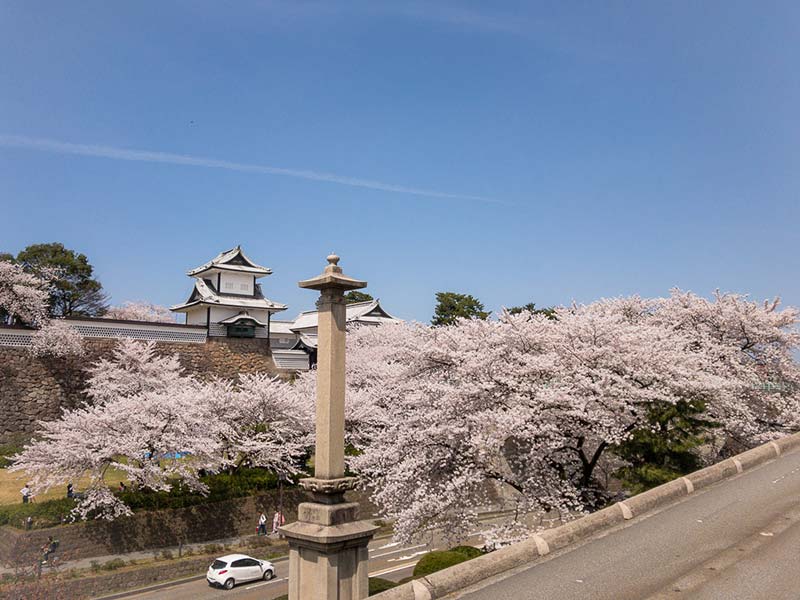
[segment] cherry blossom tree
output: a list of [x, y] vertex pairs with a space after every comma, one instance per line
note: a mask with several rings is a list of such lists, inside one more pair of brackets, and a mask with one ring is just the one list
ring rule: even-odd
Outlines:
[[123, 338], [116, 345], [109, 358], [101, 358], [87, 369], [89, 374], [86, 392], [94, 404], [100, 404], [113, 399], [123, 397], [132, 397], [142, 393], [153, 392], [166, 392], [190, 381], [181, 367], [179, 357], [174, 354], [159, 354], [155, 341], [144, 342]]
[[167, 307], [143, 301], [129, 301], [120, 306], [112, 306], [103, 316], [104, 318], [141, 321], [153, 322], [176, 323], [175, 315]]
[[88, 475], [90, 482], [87, 492], [76, 508], [75, 515], [83, 519], [90, 516], [111, 519], [130, 513], [130, 509], [108, 487], [105, 477], [111, 468], [121, 471], [136, 488], [163, 492], [178, 484], [203, 494], [208, 491], [200, 475], [243, 464], [267, 468], [285, 477], [297, 472], [297, 458], [308, 449], [311, 415], [306, 397], [296, 395], [288, 384], [265, 376], [246, 376], [236, 383], [216, 380], [201, 382], [183, 373], [176, 356], [159, 356], [154, 344], [122, 340], [110, 359], [101, 360], [91, 370], [88, 391], [90, 401], [75, 409], [66, 411], [58, 420], [40, 423], [33, 441], [14, 459], [13, 469], [27, 472], [35, 493]]
[[[797, 346], [797, 315], [793, 310], [776, 312], [776, 306], [750, 303], [738, 296], [719, 295], [710, 301], [676, 291], [667, 299], [622, 298], [556, 309], [552, 318], [523, 311], [516, 315], [504, 314], [499, 321], [463, 320], [454, 325], [435, 328], [410, 325], [358, 329], [348, 335], [348, 440], [361, 450], [349, 463], [363, 475], [384, 515], [394, 519], [397, 537], [407, 540], [438, 527], [456, 536], [475, 526], [479, 508], [492, 504], [497, 491], [514, 497], [520, 515], [533, 515], [555, 510], [565, 515], [603, 504], [607, 496], [593, 474], [606, 449], [628, 438], [635, 429], [649, 427], [649, 407], [701, 400], [711, 416], [752, 444], [783, 427], [796, 427], [798, 370], [791, 353]], [[765, 393], [755, 382], [767, 376], [783, 382], [782, 393]], [[297, 389], [313, 392], [310, 374], [299, 379]]]
[[[198, 475], [201, 469], [214, 470], [220, 447], [209, 424], [211, 415], [202, 401], [202, 388], [188, 380], [167, 390], [141, 392], [130, 397], [118, 396], [96, 405], [90, 404], [65, 412], [59, 420], [41, 423], [35, 438], [15, 459], [12, 470], [25, 470], [36, 493], [89, 475], [90, 483], [86, 493], [74, 512], [82, 518], [92, 515], [111, 519], [131, 513], [129, 509], [108, 487], [104, 477], [110, 468], [123, 472], [135, 487], [157, 491], [169, 490], [177, 481], [190, 489], [202, 492], [208, 491]], [[176, 453], [187, 454], [179, 460], [163, 459]]]
[[710, 354], [710, 370], [730, 383], [726, 394], [708, 406], [709, 414], [722, 425], [729, 439], [737, 440], [742, 446], [770, 440], [780, 433], [800, 429], [800, 371], [795, 356], [800, 344], [800, 334], [797, 329], [800, 313], [794, 308], [780, 309], [779, 299], [757, 303], [742, 295], [716, 292], [712, 300], [679, 290], [674, 290], [669, 298], [658, 301], [654, 317], [665, 327], [681, 331], [692, 339], [689, 351]]
[[299, 393], [291, 384], [266, 374], [242, 374], [237, 382], [216, 380], [203, 385], [204, 401], [216, 420], [215, 435], [221, 445], [219, 467], [231, 470], [246, 467], [260, 467], [269, 469], [284, 479], [299, 472], [295, 461], [306, 453], [313, 444], [313, 407], [307, 395]]
[[49, 318], [49, 291], [52, 285], [52, 279], [49, 271], [43, 270], [39, 276], [26, 272], [21, 265], [0, 259], [0, 322], [13, 324], [19, 321], [30, 326], [37, 327], [38, 331], [33, 335], [29, 351], [36, 356], [64, 357], [69, 356], [78, 356], [84, 354], [80, 335], [63, 321]]
[[84, 352], [82, 339], [79, 333], [62, 320], [58, 319], [50, 319], [43, 324], [41, 328], [36, 331], [32, 337], [29, 352], [35, 356], [43, 357], [47, 356], [61, 358], [72, 356], [82, 356]]
[[0, 259], [0, 320], [12, 324], [17, 321], [33, 326], [44, 323], [48, 318], [48, 281], [25, 271], [21, 265]]

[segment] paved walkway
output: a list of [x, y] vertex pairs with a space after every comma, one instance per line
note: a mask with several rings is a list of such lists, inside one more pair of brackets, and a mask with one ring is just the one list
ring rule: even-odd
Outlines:
[[[159, 555], [165, 551], [170, 551], [177, 559], [179, 550], [177, 546], [168, 547], [118, 554], [97, 556], [74, 560], [58, 562], [57, 571], [65, 571], [71, 569], [86, 569], [91, 568], [93, 562], [102, 564], [115, 559], [121, 559], [127, 562], [131, 560], [152, 560], [155, 555]], [[205, 546], [213, 544], [218, 545], [238, 546], [243, 545], [248, 541], [256, 536], [250, 535], [182, 545], [182, 551], [185, 557], [185, 553], [188, 549], [195, 554], [202, 554]], [[0, 567], [0, 574], [14, 574], [17, 570], [13, 568]], [[277, 536], [269, 535], [267, 539], [278, 540]], [[44, 573], [49, 572], [45, 566]], [[34, 568], [35, 564], [29, 567]]]

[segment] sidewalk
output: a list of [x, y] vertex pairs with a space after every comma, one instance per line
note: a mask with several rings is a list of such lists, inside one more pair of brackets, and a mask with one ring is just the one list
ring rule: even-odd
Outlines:
[[[93, 563], [101, 565], [116, 558], [128, 562], [132, 560], [152, 560], [155, 556], [159, 556], [165, 551], [170, 551], [177, 560], [179, 550], [179, 546], [169, 546], [167, 547], [157, 548], [120, 554], [103, 555], [68, 561], [59, 561], [56, 571], [63, 572], [72, 569], [90, 569]], [[187, 556], [185, 551], [190, 550], [194, 555], [203, 554], [203, 548], [209, 545], [230, 546], [245, 546], [248, 540], [255, 539], [255, 535], [233, 537], [188, 544], [182, 546], [183, 557]], [[481, 514], [480, 521], [510, 514], [513, 511], [503, 510], [488, 510]], [[6, 574], [13, 575], [19, 570], [0, 566], [0, 576]], [[271, 534], [265, 537], [271, 541], [282, 539]], [[390, 533], [378, 534], [375, 539], [390, 537]], [[22, 568], [35, 568], [35, 563]], [[45, 567], [44, 572], [47, 573], [51, 571]], [[60, 548], [61, 552], [69, 549]], [[54, 556], [59, 557], [59, 551]], [[255, 547], [252, 551], [256, 551]]]
[[[148, 550], [131, 552], [122, 554], [103, 555], [68, 561], [59, 561], [57, 571], [61, 572], [73, 569], [90, 569], [93, 563], [102, 564], [115, 559], [121, 559], [127, 562], [131, 560], [152, 560], [155, 556], [159, 556], [165, 551], [169, 551], [178, 559], [179, 546], [174, 546], [169, 547], [156, 548]], [[208, 545], [231, 546], [244, 546], [248, 540], [256, 538], [255, 535], [227, 538], [183, 545], [181, 550], [185, 558], [187, 549], [196, 554], [203, 554], [202, 549]], [[7, 574], [14, 575], [18, 570], [14, 568], [0, 567], [0, 576]], [[281, 539], [277, 536], [267, 535], [267, 539], [274, 541]], [[54, 554], [58, 557], [63, 548]], [[45, 566], [44, 573], [50, 572]]]

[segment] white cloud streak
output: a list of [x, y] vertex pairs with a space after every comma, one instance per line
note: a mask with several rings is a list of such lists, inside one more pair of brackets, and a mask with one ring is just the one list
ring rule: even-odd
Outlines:
[[71, 143], [57, 140], [15, 135], [0, 134], [0, 147], [18, 148], [63, 154], [96, 157], [117, 160], [190, 166], [262, 174], [276, 175], [395, 193], [442, 199], [463, 200], [497, 204], [504, 203], [489, 197], [444, 192], [419, 188], [304, 169], [294, 169], [263, 165], [242, 163], [197, 156], [121, 148], [109, 146]]

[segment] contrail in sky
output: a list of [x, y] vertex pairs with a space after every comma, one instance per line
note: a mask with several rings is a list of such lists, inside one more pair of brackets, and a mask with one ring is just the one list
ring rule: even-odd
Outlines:
[[468, 200], [489, 203], [503, 203], [492, 198], [470, 195], [443, 192], [418, 188], [303, 169], [293, 169], [262, 165], [241, 163], [196, 156], [141, 150], [136, 150], [107, 146], [70, 143], [56, 140], [14, 135], [0, 134], [0, 146], [44, 151], [65, 154], [88, 156], [120, 160], [182, 165], [284, 176], [389, 192], [445, 199]]

